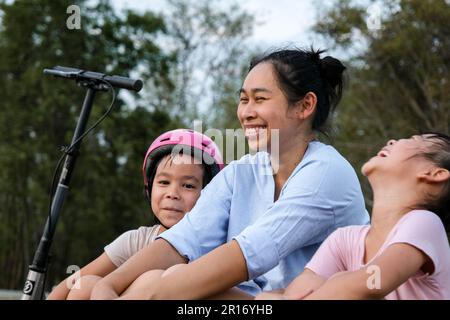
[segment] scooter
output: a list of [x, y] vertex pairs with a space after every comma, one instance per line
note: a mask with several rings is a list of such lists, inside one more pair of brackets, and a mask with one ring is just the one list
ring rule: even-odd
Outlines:
[[[139, 92], [142, 88], [143, 84], [141, 80], [137, 80], [115, 75], [111, 76], [96, 72], [82, 70], [74, 68], [57, 66], [52, 69], [44, 69], [43, 73], [49, 75], [75, 80], [80, 85], [87, 89], [82, 108], [70, 146], [63, 148], [64, 155], [59, 159], [53, 178], [51, 202], [49, 214], [45, 226], [44, 231], [34, 256], [33, 262], [30, 266], [23, 290], [22, 300], [40, 300], [44, 299], [45, 276], [47, 271], [50, 249], [57, 222], [68, 190], [80, 146], [83, 138], [88, 134], [108, 115], [112, 108], [115, 100], [116, 94], [114, 88], [120, 88]], [[111, 104], [103, 116], [93, 125], [87, 130], [85, 130], [92, 107], [95, 96], [98, 91], [107, 91], [112, 90], [113, 97]], [[53, 193], [56, 175], [64, 158], [66, 158], [62, 169], [60, 172], [59, 182], [55, 192]]]

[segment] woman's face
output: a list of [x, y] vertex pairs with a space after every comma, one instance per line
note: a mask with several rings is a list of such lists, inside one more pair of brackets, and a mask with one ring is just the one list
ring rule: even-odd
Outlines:
[[409, 138], [397, 140], [389, 140], [387, 143], [377, 154], [364, 164], [361, 170], [365, 176], [369, 176], [375, 172], [387, 172], [393, 175], [408, 174], [410, 175], [416, 171], [430, 166], [430, 162], [421, 157], [415, 157], [426, 151], [431, 146], [432, 142], [427, 139], [427, 135], [415, 135]]
[[[267, 62], [256, 65], [248, 74], [240, 91], [240, 99], [237, 111], [237, 115], [249, 144], [250, 149], [255, 150], [266, 150], [270, 152], [273, 143], [279, 143], [279, 147], [286, 144], [284, 142], [288, 141], [297, 134], [298, 126], [298, 118], [294, 118], [294, 109], [288, 107], [288, 101], [279, 87], [275, 76], [272, 64]], [[274, 138], [276, 134], [275, 130], [279, 130], [279, 141]]]
[[160, 222], [167, 227], [171, 227], [182, 219], [185, 214], [193, 208], [200, 195], [202, 188], [204, 171], [202, 165], [198, 164], [194, 164], [194, 159], [188, 155], [180, 154], [172, 158], [170, 155], [163, 158], [158, 165], [152, 185], [151, 198], [151, 204], [152, 210]]

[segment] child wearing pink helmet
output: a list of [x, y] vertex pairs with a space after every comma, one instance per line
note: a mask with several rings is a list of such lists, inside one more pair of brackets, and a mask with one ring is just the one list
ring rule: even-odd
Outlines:
[[161, 233], [176, 224], [186, 213], [192, 209], [200, 195], [201, 191], [224, 166], [220, 151], [215, 143], [208, 137], [195, 131], [186, 129], [178, 129], [162, 133], [150, 146], [145, 156], [142, 168], [145, 190], [156, 224], [150, 227], [143, 226], [135, 230], [127, 231], [104, 248], [105, 252], [96, 259], [81, 269], [80, 273], [75, 274], [62, 281], [50, 294], [48, 299], [89, 299], [93, 287], [100, 279], [116, 269], [141, 249], [150, 244]]

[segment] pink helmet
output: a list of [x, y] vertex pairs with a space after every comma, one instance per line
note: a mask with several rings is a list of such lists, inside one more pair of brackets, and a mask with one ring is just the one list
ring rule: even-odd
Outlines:
[[184, 151], [186, 146], [192, 156], [201, 156], [202, 163], [205, 167], [205, 177], [203, 183], [203, 188], [224, 166], [222, 157], [219, 149], [212, 139], [202, 134], [193, 130], [187, 129], [178, 129], [166, 132], [155, 139], [148, 149], [145, 156], [142, 168], [145, 188], [147, 196], [150, 197], [151, 187], [156, 170], [156, 166], [161, 159], [172, 152], [175, 146], [180, 146]]

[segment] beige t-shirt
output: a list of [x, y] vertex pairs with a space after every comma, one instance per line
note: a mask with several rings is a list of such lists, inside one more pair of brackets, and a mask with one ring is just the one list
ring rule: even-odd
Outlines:
[[104, 248], [105, 252], [114, 264], [118, 267], [135, 254], [142, 249], [147, 246], [154, 241], [158, 234], [161, 225], [158, 224], [153, 226], [149, 227], [142, 226], [137, 229], [128, 231], [124, 233], [117, 238], [111, 243]]

